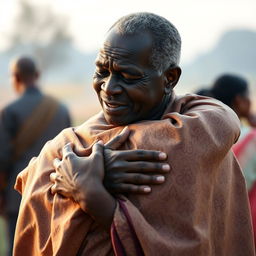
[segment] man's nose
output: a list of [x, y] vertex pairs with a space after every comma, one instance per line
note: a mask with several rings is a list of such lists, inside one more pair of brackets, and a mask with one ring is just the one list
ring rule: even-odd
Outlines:
[[111, 95], [120, 94], [122, 92], [122, 88], [119, 84], [118, 81], [118, 77], [117, 79], [116, 75], [110, 75], [101, 86], [101, 88], [107, 95]]

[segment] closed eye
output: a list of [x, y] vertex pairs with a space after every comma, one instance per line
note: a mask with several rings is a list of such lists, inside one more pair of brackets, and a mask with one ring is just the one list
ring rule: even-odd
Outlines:
[[122, 77], [128, 80], [134, 80], [142, 78], [141, 77], [141, 75], [132, 74], [123, 72], [121, 72]]
[[96, 69], [95, 72], [96, 75], [101, 77], [105, 77], [109, 75], [109, 71], [106, 69]]

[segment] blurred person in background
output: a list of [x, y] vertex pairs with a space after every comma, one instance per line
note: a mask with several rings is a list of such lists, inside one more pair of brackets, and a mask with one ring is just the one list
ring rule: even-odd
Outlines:
[[204, 96], [212, 97], [211, 89], [210, 88], [202, 87], [201, 88], [195, 91], [195, 94], [199, 95]]
[[10, 251], [11, 256], [12, 245], [20, 201], [20, 195], [13, 189], [17, 174], [26, 166], [32, 157], [37, 156], [43, 146], [46, 142], [54, 137], [62, 130], [71, 125], [69, 113], [66, 107], [53, 98], [42, 93], [38, 87], [39, 71], [35, 62], [32, 58], [24, 56], [16, 59], [12, 62], [10, 67], [11, 77], [11, 83], [15, 92], [19, 95], [18, 99], [3, 108], [0, 113], [0, 190], [1, 212], [6, 216], [9, 235]]
[[[250, 92], [248, 82], [242, 77], [237, 75], [231, 74], [223, 74], [216, 79], [210, 91], [212, 96], [221, 101], [227, 105], [235, 111], [241, 121], [241, 134], [237, 143], [233, 146], [233, 150], [242, 168], [245, 177], [248, 190], [252, 216], [254, 230], [256, 231], [256, 129], [255, 114], [253, 114], [251, 107]], [[256, 243], [256, 236], [254, 231], [254, 238]]]

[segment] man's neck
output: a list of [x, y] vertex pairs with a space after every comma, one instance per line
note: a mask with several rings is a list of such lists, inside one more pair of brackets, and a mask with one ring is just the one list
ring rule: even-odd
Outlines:
[[29, 83], [25, 84], [26, 83], [22, 84], [19, 86], [18, 94], [21, 95], [22, 95], [27, 91], [32, 89], [32, 90], [37, 88], [37, 85], [35, 83], [31, 83], [27, 84]]
[[160, 117], [162, 117], [169, 102], [170, 102], [171, 94], [167, 94], [169, 95], [164, 95], [164, 96], [161, 103], [156, 109], [152, 111], [153, 113], [150, 118], [150, 120], [158, 120], [162, 118]]

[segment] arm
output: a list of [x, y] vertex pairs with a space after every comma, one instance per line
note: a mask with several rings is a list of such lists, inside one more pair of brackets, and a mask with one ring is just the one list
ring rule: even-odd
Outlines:
[[[140, 174], [141, 178], [137, 179], [139, 174], [125, 173], [132, 170], [139, 172], [135, 169], [144, 161], [145, 162], [140, 171], [142, 172], [147, 170], [152, 171], [160, 171], [156, 169], [162, 169], [162, 173], [168, 171], [168, 165], [146, 162], [148, 159], [155, 160], [166, 158], [166, 155], [161, 152], [137, 150], [123, 151], [117, 153], [107, 162], [107, 166], [113, 166], [114, 171], [121, 170], [118, 177], [109, 175], [106, 179], [106, 174], [104, 169], [103, 150], [103, 145], [96, 143], [93, 147], [91, 155], [86, 157], [80, 157], [75, 154], [68, 143], [63, 149], [63, 160], [55, 159], [54, 164], [57, 173], [51, 173], [51, 180], [55, 183], [52, 188], [53, 193], [59, 193], [67, 197], [71, 197], [80, 205], [83, 210], [91, 215], [98, 223], [102, 224], [108, 230], [112, 222], [113, 215], [116, 204], [115, 200], [103, 185], [103, 180], [104, 176], [111, 188], [111, 179], [115, 181], [119, 178], [121, 180], [113, 185], [115, 190], [130, 191], [138, 193], [142, 189], [145, 194], [151, 191], [144, 188], [146, 187], [135, 185], [137, 180], [137, 184], [150, 183], [149, 175]], [[108, 147], [116, 147], [126, 140], [126, 130], [108, 143]], [[151, 182], [160, 184], [162, 180], [159, 181], [158, 176], [154, 175]], [[139, 163], [135, 162], [130, 166], [128, 160], [141, 160]], [[124, 184], [128, 181], [135, 184]], [[156, 167], [152, 169], [151, 165]]]
[[[150, 149], [159, 148], [168, 154], [169, 162], [171, 169], [171, 175], [166, 175], [166, 183], [162, 186], [157, 186], [152, 194], [145, 197], [133, 197], [125, 198], [123, 202], [131, 219], [135, 233], [145, 255], [153, 255], [157, 253], [161, 255], [167, 255], [171, 253], [175, 255], [208, 255], [212, 254], [235, 255], [239, 245], [235, 245], [235, 240], [244, 228], [238, 225], [232, 226], [233, 222], [237, 223], [242, 218], [247, 224], [246, 236], [241, 234], [241, 238], [246, 245], [244, 255], [250, 255], [252, 249], [250, 234], [251, 230], [246, 191], [243, 177], [237, 163], [230, 150], [231, 146], [235, 143], [239, 134], [239, 121], [233, 111], [216, 101], [208, 101], [204, 99], [182, 103], [182, 112], [177, 106], [176, 111], [166, 114], [163, 120], [144, 123], [136, 125], [136, 131], [130, 139], [133, 144], [135, 140], [137, 148], [146, 147]], [[117, 208], [114, 215], [113, 224], [117, 234], [126, 251], [130, 251], [132, 241], [127, 241], [126, 237], [132, 237], [132, 232], [127, 218], [121, 209]], [[213, 244], [220, 253], [210, 252], [210, 248]], [[227, 235], [227, 240], [223, 241], [219, 239], [221, 233]], [[232, 244], [232, 248], [228, 247], [226, 241]]]
[[55, 183], [52, 188], [52, 193], [56, 193], [58, 192], [67, 197], [71, 197], [81, 206], [82, 210], [86, 212], [100, 224], [107, 229], [109, 229], [111, 224], [116, 203], [115, 199], [107, 192], [103, 185], [104, 169], [103, 147], [102, 143], [98, 142], [93, 145], [91, 156], [85, 157], [80, 157], [75, 154], [72, 149], [71, 144], [67, 144], [63, 149], [63, 160], [55, 159], [54, 164], [57, 173], [51, 173], [51, 180]]

